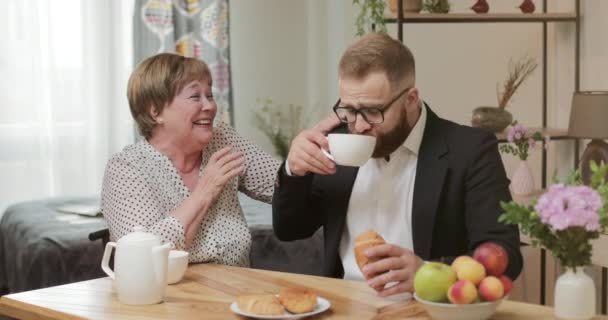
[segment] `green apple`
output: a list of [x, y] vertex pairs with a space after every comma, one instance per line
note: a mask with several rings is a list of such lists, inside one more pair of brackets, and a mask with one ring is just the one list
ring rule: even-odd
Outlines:
[[437, 262], [428, 262], [419, 268], [415, 275], [414, 284], [414, 290], [419, 298], [429, 301], [438, 302], [447, 301], [447, 294], [449, 287], [457, 281], [457, 277], [455, 271], [449, 266], [445, 264]]

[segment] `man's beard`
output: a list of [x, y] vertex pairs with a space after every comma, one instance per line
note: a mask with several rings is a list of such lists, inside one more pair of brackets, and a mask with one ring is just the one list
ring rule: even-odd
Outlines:
[[400, 114], [400, 118], [395, 128], [388, 132], [383, 134], [379, 134], [376, 138], [376, 145], [374, 151], [372, 155], [373, 158], [385, 158], [395, 151], [400, 145], [402, 145], [408, 136], [411, 130], [408, 127], [408, 118], [407, 113], [403, 109]]

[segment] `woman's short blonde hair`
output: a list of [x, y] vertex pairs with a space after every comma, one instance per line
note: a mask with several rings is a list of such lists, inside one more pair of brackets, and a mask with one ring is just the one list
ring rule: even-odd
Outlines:
[[169, 53], [163, 53], [148, 58], [138, 65], [129, 78], [127, 93], [131, 113], [138, 126], [140, 134], [147, 139], [151, 136], [153, 130], [157, 124], [151, 112], [152, 108], [156, 114], [160, 114], [166, 105], [171, 103], [177, 94], [189, 83], [196, 80], [208, 80], [211, 84], [211, 75], [207, 64], [200, 60]]

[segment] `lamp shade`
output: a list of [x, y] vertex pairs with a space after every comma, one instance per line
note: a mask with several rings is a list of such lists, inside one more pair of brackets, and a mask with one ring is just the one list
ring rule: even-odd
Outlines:
[[580, 92], [574, 92], [569, 127], [569, 135], [574, 137], [594, 139], [604, 139], [608, 138], [608, 91], [584, 91]]

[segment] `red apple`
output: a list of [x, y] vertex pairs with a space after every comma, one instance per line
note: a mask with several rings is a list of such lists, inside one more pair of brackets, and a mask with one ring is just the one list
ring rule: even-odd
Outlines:
[[502, 275], [497, 278], [501, 281], [503, 285], [504, 291], [503, 295], [506, 296], [510, 293], [513, 287], [513, 283], [511, 279], [505, 275]]
[[486, 242], [477, 247], [473, 254], [474, 259], [478, 261], [483, 264], [485, 268], [488, 275], [499, 276], [503, 274], [507, 267], [508, 263], [508, 255], [505, 249], [501, 246], [497, 244], [490, 242]]
[[504, 288], [502, 282], [496, 277], [492, 276], [488, 276], [483, 279], [479, 284], [479, 293], [480, 297], [486, 301], [495, 301], [501, 299], [504, 295]]
[[459, 280], [452, 285], [448, 290], [447, 294], [449, 301], [455, 304], [469, 304], [475, 302], [478, 296], [477, 289], [474, 284], [470, 281], [466, 280]]

